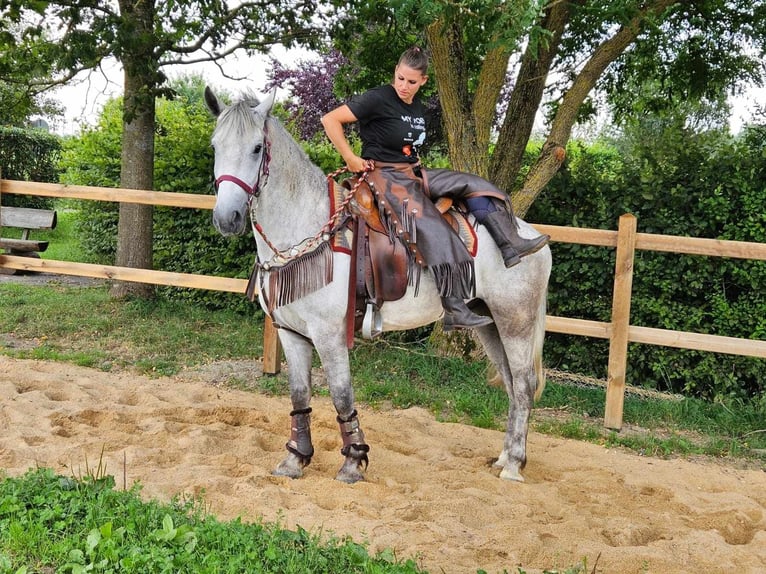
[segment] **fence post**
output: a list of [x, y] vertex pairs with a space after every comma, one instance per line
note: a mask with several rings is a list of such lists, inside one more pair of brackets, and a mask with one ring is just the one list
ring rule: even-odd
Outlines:
[[629, 327], [636, 238], [637, 222], [636, 217], [631, 214], [624, 214], [619, 218], [616, 256], [612, 316], [609, 351], [604, 426], [611, 429], [620, 430], [622, 425]]
[[281, 347], [276, 330], [270, 317], [267, 315], [265, 318], [263, 340], [263, 373], [275, 375], [279, 373], [281, 369]]
[[[2, 167], [0, 167], [0, 210], [2, 210]], [[2, 219], [0, 216], [0, 236], [2, 236]]]

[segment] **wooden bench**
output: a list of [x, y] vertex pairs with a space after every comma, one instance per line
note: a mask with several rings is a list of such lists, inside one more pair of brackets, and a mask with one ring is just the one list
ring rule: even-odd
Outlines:
[[38, 253], [43, 252], [48, 248], [49, 242], [45, 241], [29, 239], [29, 235], [32, 230], [51, 230], [55, 228], [57, 223], [57, 214], [55, 210], [0, 206], [0, 232], [7, 227], [22, 229], [21, 238], [17, 239], [0, 237], [0, 247], [5, 249], [6, 254], [39, 257]]

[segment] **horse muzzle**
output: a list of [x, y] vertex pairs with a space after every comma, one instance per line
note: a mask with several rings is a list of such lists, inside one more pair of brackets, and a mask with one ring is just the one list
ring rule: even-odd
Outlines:
[[247, 224], [246, 209], [228, 209], [220, 208], [217, 204], [213, 211], [213, 223], [216, 229], [224, 236], [242, 235], [247, 229], [246, 222]]

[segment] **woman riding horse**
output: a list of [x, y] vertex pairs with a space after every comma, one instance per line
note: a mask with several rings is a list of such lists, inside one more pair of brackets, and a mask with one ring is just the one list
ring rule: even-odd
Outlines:
[[[369, 90], [323, 116], [322, 121], [326, 134], [353, 173], [367, 172], [367, 180], [383, 205], [384, 220], [391, 228], [391, 235], [403, 238], [414, 265], [427, 266], [433, 273], [444, 311], [443, 330], [479, 327], [493, 323], [491, 318], [474, 314], [463, 301], [475, 296], [475, 282], [473, 259], [457, 234], [442, 217], [433, 203], [436, 199], [445, 197], [462, 201], [478, 222], [484, 225], [500, 249], [506, 268], [519, 264], [521, 258], [539, 250], [548, 242], [550, 236], [542, 235], [529, 239], [520, 237], [507, 195], [489, 182], [475, 175], [444, 169], [427, 169], [421, 166], [418, 151], [426, 136], [425, 108], [416, 93], [427, 81], [428, 57], [422, 49], [415, 47], [403, 52], [395, 69], [392, 83]], [[361, 157], [356, 155], [345, 136], [344, 125], [358, 121], [362, 146]]]

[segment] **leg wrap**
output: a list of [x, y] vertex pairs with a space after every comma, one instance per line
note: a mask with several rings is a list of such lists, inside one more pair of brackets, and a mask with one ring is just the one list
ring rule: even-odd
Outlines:
[[366, 467], [369, 461], [367, 454], [370, 446], [365, 443], [364, 434], [360, 426], [356, 409], [348, 420], [344, 420], [339, 416], [337, 417], [343, 442], [343, 446], [340, 453], [344, 456], [349, 456], [352, 448], [360, 453], [359, 459]]
[[285, 444], [288, 451], [298, 456], [305, 465], [309, 464], [314, 453], [314, 449], [311, 441], [310, 422], [310, 414], [312, 409], [310, 408], [295, 410], [290, 413], [291, 417], [291, 427], [290, 440]]

